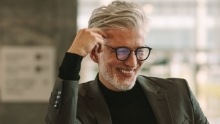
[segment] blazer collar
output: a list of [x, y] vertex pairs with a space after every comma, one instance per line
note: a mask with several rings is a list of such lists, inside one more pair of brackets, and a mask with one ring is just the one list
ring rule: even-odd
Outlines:
[[89, 105], [96, 118], [98, 122], [98, 124], [112, 124], [111, 116], [106, 103], [104, 97], [101, 92], [99, 88], [98, 81], [98, 75], [95, 80], [93, 82], [89, 83], [89, 91], [87, 93], [88, 97], [90, 97], [88, 106]]
[[173, 120], [169, 103], [167, 96], [167, 94], [157, 85], [153, 81], [146, 77], [140, 76], [139, 75], [137, 79], [138, 81], [142, 87], [145, 93], [156, 117], [159, 124], [173, 124]]

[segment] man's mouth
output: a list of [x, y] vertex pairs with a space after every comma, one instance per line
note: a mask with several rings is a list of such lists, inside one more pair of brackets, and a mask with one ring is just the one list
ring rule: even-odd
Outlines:
[[121, 73], [130, 74], [134, 72], [133, 70], [126, 70], [122, 69], [119, 71], [123, 72]]
[[122, 76], [128, 77], [133, 76], [134, 72], [135, 72], [134, 69], [118, 69], [119, 71], [120, 72], [124, 75]]

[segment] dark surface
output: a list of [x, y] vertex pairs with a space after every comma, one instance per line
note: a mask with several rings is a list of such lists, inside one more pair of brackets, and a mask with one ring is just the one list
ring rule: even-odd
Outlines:
[[[76, 33], [76, 26], [77, 0], [0, 0], [0, 48], [4, 46], [54, 46], [56, 49], [56, 71], [68, 47], [72, 42], [73, 38]], [[44, 120], [47, 108], [47, 102], [43, 103], [3, 103], [0, 96], [0, 124], [45, 124]]]

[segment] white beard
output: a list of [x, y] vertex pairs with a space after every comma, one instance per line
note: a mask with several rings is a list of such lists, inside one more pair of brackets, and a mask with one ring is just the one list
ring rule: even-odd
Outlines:
[[117, 74], [111, 74], [107, 67], [108, 66], [103, 66], [104, 68], [103, 72], [100, 73], [103, 73], [103, 76], [105, 79], [106, 80], [114, 87], [120, 91], [124, 91], [132, 89], [135, 84], [136, 81], [136, 77], [133, 81], [133, 79], [129, 79], [121, 80], [119, 79]]

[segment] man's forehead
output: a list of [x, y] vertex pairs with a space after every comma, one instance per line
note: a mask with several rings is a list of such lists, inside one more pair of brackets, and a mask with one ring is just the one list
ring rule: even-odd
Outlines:
[[117, 38], [115, 39], [120, 38], [130, 38], [141, 39], [145, 39], [145, 34], [140, 29], [138, 30], [139, 29], [129, 28], [118, 29], [114, 28], [108, 28], [110, 29], [105, 29], [103, 30], [107, 35], [106, 39], [110, 39], [114, 38], [112, 39]]

